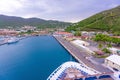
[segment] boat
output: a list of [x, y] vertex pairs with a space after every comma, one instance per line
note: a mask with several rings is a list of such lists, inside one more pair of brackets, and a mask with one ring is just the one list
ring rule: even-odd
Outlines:
[[50, 76], [46, 79], [49, 80], [76, 80], [74, 79], [78, 80], [77, 79], [79, 80], [79, 78], [92, 75], [100, 74], [101, 73], [93, 69], [88, 67], [85, 65], [84, 64], [71, 61], [67, 61], [69, 62], [66, 62], [61, 65], [54, 71], [52, 71], [54, 72], [50, 74]]
[[19, 39], [15, 38], [10, 38], [7, 40], [7, 44], [10, 44], [15, 43], [19, 41]]

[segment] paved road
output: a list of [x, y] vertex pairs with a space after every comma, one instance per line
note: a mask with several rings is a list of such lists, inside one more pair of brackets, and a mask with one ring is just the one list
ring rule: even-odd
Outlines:
[[105, 73], [103, 72], [109, 73], [113, 72], [112, 71], [105, 67], [100, 64], [95, 64], [90, 61], [91, 60], [86, 59], [86, 57], [90, 57], [90, 55], [84, 51], [80, 51], [80, 49], [69, 42], [65, 40], [61, 37], [55, 37], [61, 44], [62, 45], [67, 49], [70, 53], [71, 54], [80, 62], [81, 61], [89, 67], [90, 67], [100, 72]]

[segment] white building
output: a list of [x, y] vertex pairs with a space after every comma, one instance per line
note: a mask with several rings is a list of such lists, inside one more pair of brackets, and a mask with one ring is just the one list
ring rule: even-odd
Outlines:
[[89, 43], [81, 40], [75, 40], [70, 42], [72, 43], [81, 49], [85, 51], [90, 54], [96, 54], [94, 52], [87, 47], [85, 47], [89, 45]]
[[108, 67], [109, 66], [113, 68], [117, 68], [116, 69], [120, 70], [120, 56], [116, 55], [112, 55], [110, 56], [105, 59], [105, 63]]
[[110, 51], [111, 52], [114, 54], [119, 54], [120, 49], [119, 49], [112, 47], [113, 48], [108, 48]]
[[74, 39], [73, 43], [76, 43], [83, 46], [87, 46], [91, 45], [87, 42], [82, 40], [77, 40], [79, 39], [75, 40]]

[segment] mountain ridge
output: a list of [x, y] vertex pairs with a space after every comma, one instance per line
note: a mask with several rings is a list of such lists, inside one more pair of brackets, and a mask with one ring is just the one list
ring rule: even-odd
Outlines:
[[67, 26], [68, 26], [72, 23], [59, 21], [53, 20], [46, 20], [34, 17], [30, 18], [25, 18], [13, 16], [0, 15], [0, 28], [9, 28], [7, 27], [14, 28], [19, 28], [25, 26], [25, 25], [34, 26], [38, 28], [56, 28], [54, 27], [60, 28], [58, 27], [65, 28]]
[[87, 18], [83, 20], [72, 25], [66, 28], [68, 29], [65, 30], [69, 31], [73, 30], [74, 31], [80, 30], [93, 31], [103, 31], [114, 32], [115, 31], [120, 32], [119, 29], [120, 31], [120, 6], [117, 6], [117, 7], [107, 10], [101, 12], [89, 17], [90, 18]]

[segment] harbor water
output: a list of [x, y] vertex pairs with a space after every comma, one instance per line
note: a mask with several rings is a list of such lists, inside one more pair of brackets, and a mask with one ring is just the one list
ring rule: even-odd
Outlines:
[[30, 37], [19, 41], [19, 42], [12, 44], [7, 44], [0, 46], [0, 80], [46, 80], [49, 75], [59, 66], [63, 63], [67, 61], [72, 60], [74, 61], [74, 59], [58, 42], [54, 37], [50, 36], [37, 36], [35, 37]]

